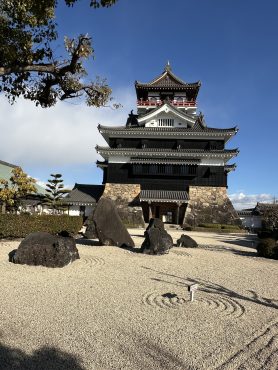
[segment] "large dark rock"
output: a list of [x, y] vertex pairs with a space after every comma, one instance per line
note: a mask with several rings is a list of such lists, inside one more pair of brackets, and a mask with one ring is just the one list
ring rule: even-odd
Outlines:
[[151, 219], [147, 228], [144, 234], [145, 235], [145, 239], [141, 247], [141, 252], [146, 254], [157, 255], [165, 254], [169, 253], [169, 249], [173, 247], [173, 240], [171, 236], [164, 229], [164, 225], [162, 221], [158, 219]]
[[94, 221], [96, 229], [97, 236], [99, 240], [102, 245], [110, 245], [122, 247], [135, 247], [134, 243], [122, 221], [112, 200], [105, 198], [101, 198], [97, 204], [94, 214]]
[[88, 239], [94, 239], [98, 238], [94, 221], [94, 212], [92, 212], [88, 217], [84, 224], [84, 225], [86, 228], [86, 230], [84, 234], [84, 237]]
[[189, 236], [184, 234], [182, 234], [180, 238], [177, 241], [177, 247], [194, 248], [198, 247], [198, 245], [196, 241]]
[[146, 230], [149, 230], [150, 228], [154, 228], [158, 229], [162, 231], [166, 229], [164, 229], [164, 224], [160, 219], [156, 218], [151, 218], [149, 222], [149, 224]]
[[36, 232], [28, 235], [20, 244], [17, 250], [14, 251], [9, 254], [9, 261], [17, 264], [40, 265], [48, 267], [62, 267], [80, 258], [76, 246], [75, 240], [70, 237], [55, 236], [45, 232]]
[[84, 237], [87, 239], [96, 239], [98, 237], [97, 234], [95, 225], [96, 224], [92, 221], [88, 223], [86, 229], [85, 234], [84, 232]]

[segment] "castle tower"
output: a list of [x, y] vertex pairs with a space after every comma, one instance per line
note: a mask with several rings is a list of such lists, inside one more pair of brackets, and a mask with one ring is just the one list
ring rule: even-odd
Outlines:
[[104, 170], [103, 181], [105, 185], [105, 194], [115, 200], [125, 199], [129, 206], [141, 205], [146, 223], [151, 217], [161, 218], [164, 222], [179, 224], [187, 223], [196, 225], [203, 222], [234, 223], [238, 217], [227, 195], [227, 173], [235, 169], [235, 164], [228, 164], [229, 160], [238, 154], [238, 149], [226, 149], [225, 145], [239, 130], [235, 127], [225, 129], [213, 128], [206, 125], [203, 114], [197, 115], [197, 98], [201, 82], [187, 83], [175, 76], [168, 62], [162, 74], [148, 83], [135, 82], [135, 86], [137, 98], [137, 114], [130, 113], [125, 126], [111, 127], [99, 125], [99, 130], [109, 146], [95, 148], [105, 161], [96, 163]]

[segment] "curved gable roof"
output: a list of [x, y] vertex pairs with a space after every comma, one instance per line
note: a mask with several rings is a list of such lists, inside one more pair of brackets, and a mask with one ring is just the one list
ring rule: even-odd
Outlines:
[[180, 88], [194, 88], [199, 89], [200, 85], [201, 87], [201, 82], [199, 81], [192, 83], [188, 83], [184, 81], [179, 78], [171, 71], [171, 66], [167, 65], [161, 75], [158, 76], [148, 83], [143, 83], [136, 81], [135, 80], [135, 84], [136, 88], [153, 87], [159, 87]]
[[195, 118], [179, 110], [172, 105], [166, 102], [162, 105], [156, 108], [145, 114], [139, 116], [138, 118], [138, 122], [139, 124], [149, 119], [158, 115], [163, 112], [171, 112], [176, 116], [191, 123], [192, 126], [195, 122]]

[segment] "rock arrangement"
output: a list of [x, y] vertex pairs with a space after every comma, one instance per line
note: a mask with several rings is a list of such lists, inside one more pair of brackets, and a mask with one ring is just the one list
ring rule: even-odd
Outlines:
[[24, 264], [36, 266], [39, 265], [47, 267], [63, 267], [80, 258], [76, 245], [75, 240], [71, 237], [56, 236], [45, 232], [36, 232], [28, 235], [20, 244], [17, 250], [12, 251], [9, 255], [9, 261], [18, 264]]
[[120, 217], [113, 201], [107, 198], [102, 197], [99, 201], [94, 212], [93, 219], [95, 227], [96, 234], [99, 240], [102, 245], [107, 245], [123, 247], [135, 247], [134, 242], [129, 234]]
[[160, 255], [169, 253], [169, 249], [173, 247], [173, 241], [172, 237], [168, 234], [164, 228], [164, 225], [162, 221], [158, 219], [151, 219], [147, 228], [144, 234], [145, 239], [141, 247], [141, 252], [147, 254], [156, 255]]
[[180, 238], [177, 241], [177, 247], [193, 248], [197, 248], [198, 246], [197, 242], [189, 236], [188, 235], [182, 234]]

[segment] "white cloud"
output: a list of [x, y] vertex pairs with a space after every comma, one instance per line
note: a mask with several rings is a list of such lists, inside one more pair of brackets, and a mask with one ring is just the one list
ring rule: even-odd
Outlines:
[[14, 105], [10, 105], [4, 95], [0, 96], [1, 111], [0, 126], [0, 159], [23, 167], [28, 166], [44, 166], [55, 167], [65, 165], [81, 165], [95, 162], [97, 155], [94, 148], [96, 144], [101, 145], [105, 145], [105, 141], [99, 133], [97, 127], [99, 123], [106, 125], [121, 125], [125, 124], [128, 113], [135, 103], [135, 94], [129, 89], [121, 89], [118, 93], [114, 92], [113, 97], [123, 105], [123, 109], [113, 110], [110, 108], [89, 108], [82, 103], [78, 104], [63, 103], [59, 102], [55, 107], [46, 109], [38, 107], [33, 103], [20, 98]]
[[256, 206], [257, 202], [266, 203], [272, 203], [274, 199], [274, 196], [270, 194], [246, 194], [243, 192], [236, 192], [238, 193], [230, 194], [229, 197], [233, 204], [235, 208], [239, 210], [248, 208], [252, 208]]

